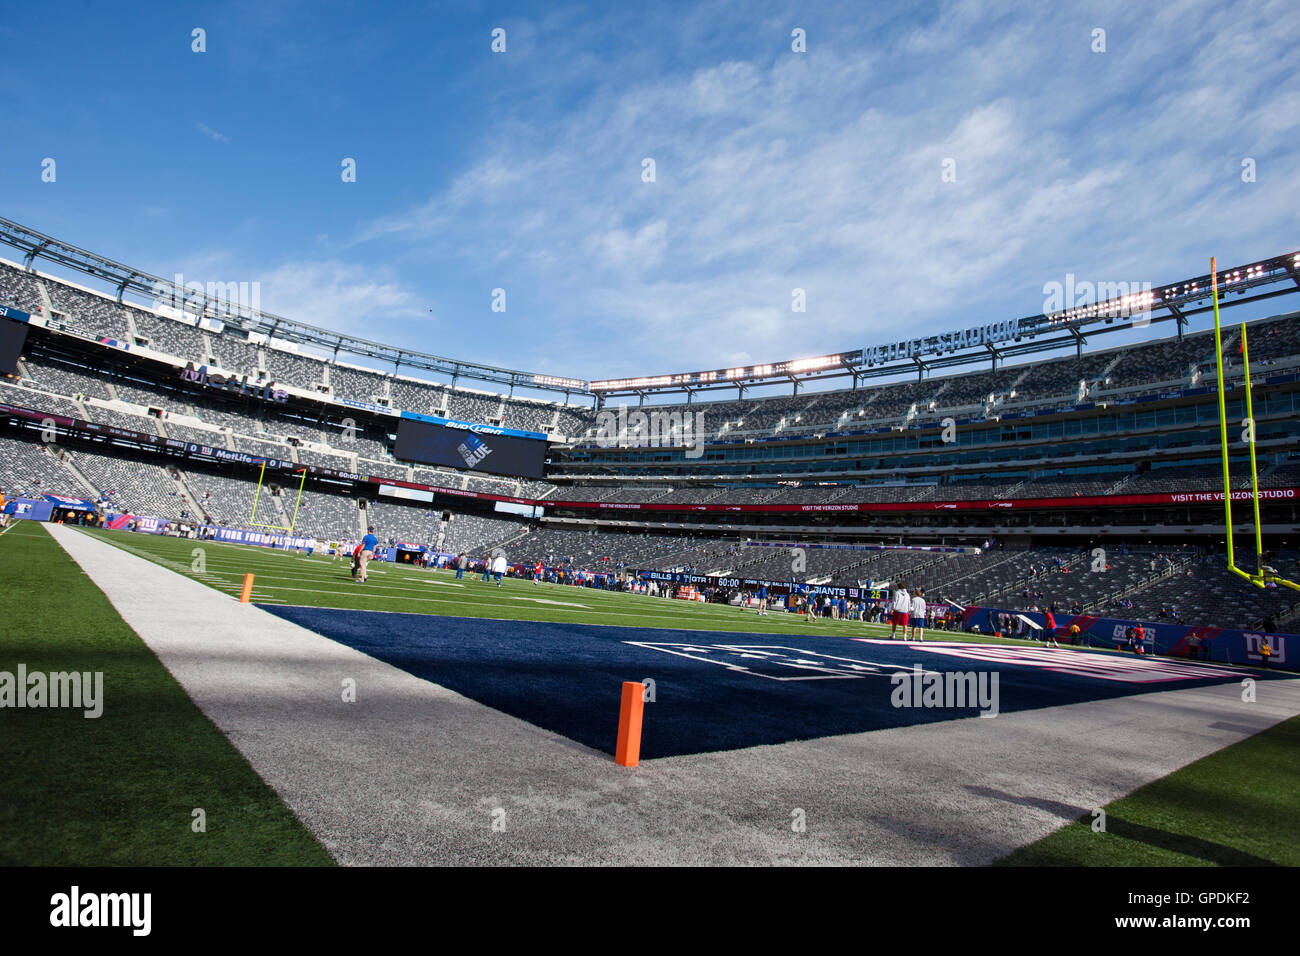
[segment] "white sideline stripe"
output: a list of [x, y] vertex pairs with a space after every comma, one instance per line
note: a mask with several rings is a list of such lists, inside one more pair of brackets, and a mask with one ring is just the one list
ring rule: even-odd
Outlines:
[[571, 602], [564, 602], [542, 598], [538, 598], [511, 596], [501, 595], [502, 599], [520, 601], [526, 601], [541, 604], [590, 609], [588, 605]]
[[[347, 864], [908, 864], [984, 864], [1207, 754], [1300, 712], [1300, 679], [1259, 680], [1256, 703], [1242, 703], [1237, 683], [1150, 693], [1079, 704], [715, 753], [657, 759], [630, 770], [599, 753], [398, 670], [72, 528], [52, 526], [48, 529], [205, 712], [334, 855]], [[671, 688], [662, 682], [645, 719], [671, 704]], [[792, 835], [789, 813], [796, 806], [807, 811], [807, 832]], [[356, 679], [357, 703], [340, 701], [343, 678]], [[492, 832], [493, 809], [506, 811], [507, 832]], [[607, 702], [612, 736], [616, 721], [618, 688]], [[105, 684], [105, 707], [113, 706], [113, 687]]]

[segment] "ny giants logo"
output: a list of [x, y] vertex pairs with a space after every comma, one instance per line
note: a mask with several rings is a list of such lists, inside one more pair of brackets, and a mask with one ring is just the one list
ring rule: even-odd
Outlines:
[[1283, 665], [1286, 661], [1285, 642], [1284, 636], [1274, 635], [1265, 635], [1252, 633], [1243, 634], [1246, 644], [1248, 659], [1255, 661], [1262, 661], [1260, 650], [1261, 644], [1266, 642], [1271, 649], [1270, 663]]
[[456, 448], [468, 467], [473, 468], [491, 453], [492, 449], [476, 436], [471, 435]]

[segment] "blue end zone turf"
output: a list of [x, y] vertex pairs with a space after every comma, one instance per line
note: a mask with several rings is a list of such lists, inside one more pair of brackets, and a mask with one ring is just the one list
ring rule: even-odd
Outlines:
[[927, 672], [968, 673], [998, 674], [998, 707], [1003, 713], [1189, 686], [1193, 683], [1240, 681], [1244, 673], [1174, 661], [1135, 659], [1110, 653], [980, 645], [863, 641], [828, 635], [775, 635], [498, 620], [265, 605], [267, 611], [474, 700], [609, 754], [614, 750], [622, 681], [654, 679], [656, 701], [645, 706], [642, 759], [734, 749], [979, 715], [978, 704], [965, 707], [894, 706], [903, 689], [890, 675], [906, 672], [910, 689], [920, 690], [913, 664]]

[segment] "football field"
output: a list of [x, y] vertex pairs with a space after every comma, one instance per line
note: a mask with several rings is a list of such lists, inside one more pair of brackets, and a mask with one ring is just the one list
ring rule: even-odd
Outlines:
[[500, 588], [467, 571], [459, 582], [452, 571], [423, 569], [407, 564], [370, 562], [368, 583], [360, 585], [351, 582], [348, 559], [337, 560], [319, 553], [312, 556], [258, 547], [101, 530], [82, 530], [121, 549], [185, 575], [237, 598], [246, 572], [255, 574], [252, 602], [263, 605], [294, 605], [345, 610], [398, 612], [521, 621], [581, 623], [759, 633], [813, 633], [852, 636], [888, 637], [889, 626], [823, 619], [808, 622], [798, 615], [775, 611], [765, 617], [734, 607], [561, 585], [536, 584], [507, 577]]
[[[372, 563], [369, 583], [353, 585], [346, 562], [226, 544], [28, 524], [0, 538], [0, 562], [40, 552], [46, 578], [80, 567], [85, 633], [121, 633], [119, 655], [131, 652], [172, 702], [159, 715], [170, 750], [140, 786], [142, 806], [203, 807], [192, 782], [176, 793], [165, 767], [186, 760], [184, 740], [206, 741], [209, 761], [230, 762], [215, 779], [234, 781], [258, 804], [258, 826], [280, 828], [284, 860], [318, 861], [319, 846], [341, 863], [991, 863], [1043, 839], [1015, 860], [1090, 863], [1281, 862], [1294, 860], [1294, 844], [1235, 811], [1222, 844], [1217, 810], [1263, 800], [1271, 820], [1296, 811], [1294, 770], [1274, 765], [1300, 710], [1300, 682], [1286, 674], [937, 633], [924, 643], [890, 642], [887, 628], [576, 588], [507, 580], [502, 586], [408, 566]], [[630, 769], [612, 763], [622, 682], [643, 681], [647, 689], [641, 765]], [[84, 737], [55, 734], [43, 746], [61, 755], [61, 779], [76, 792]], [[1121, 831], [1092, 840], [1074, 822], [1124, 799]], [[106, 659], [105, 720], [121, 721], [118, 660]], [[120, 723], [96, 745], [132, 749], [145, 724]], [[18, 649], [39, 645], [41, 606], [25, 607]], [[147, 860], [164, 838], [152, 833], [116, 858]], [[246, 572], [255, 574], [252, 606], [237, 602]], [[226, 820], [233, 858], [250, 851]], [[1252, 769], [1254, 786], [1233, 777], [1234, 761]], [[92, 799], [84, 793], [63, 811], [78, 816]], [[31, 849], [5, 847], [8, 859], [21, 861]], [[172, 849], [160, 859], [186, 860], [192, 851]]]

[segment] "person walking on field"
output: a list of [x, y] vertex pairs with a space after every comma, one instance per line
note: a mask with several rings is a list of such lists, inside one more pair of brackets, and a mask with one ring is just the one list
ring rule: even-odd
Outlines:
[[355, 583], [365, 583], [367, 579], [367, 569], [369, 561], [374, 558], [374, 552], [378, 544], [378, 539], [374, 532], [374, 527], [370, 526], [366, 535], [361, 542], [359, 560], [358, 575]]
[[911, 608], [911, 597], [905, 586], [900, 582], [894, 593], [890, 620], [891, 624], [890, 640], [894, 640], [897, 629], [902, 626], [904, 642], [908, 639], [908, 619]]

